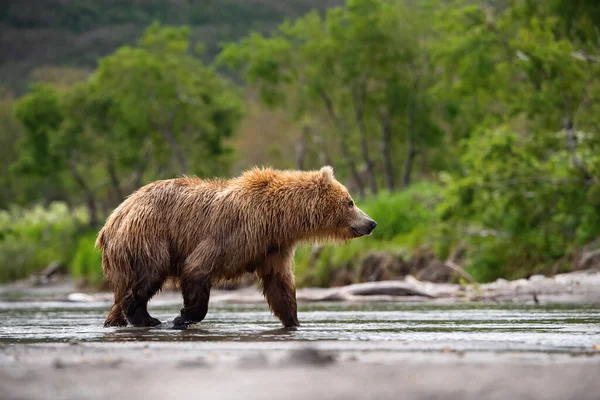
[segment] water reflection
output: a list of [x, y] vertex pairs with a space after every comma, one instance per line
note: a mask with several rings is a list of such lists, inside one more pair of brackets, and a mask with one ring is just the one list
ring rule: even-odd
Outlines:
[[151, 328], [122, 328], [107, 332], [97, 339], [101, 341], [108, 342], [143, 342], [147, 341], [160, 342], [180, 342], [191, 341], [214, 342], [252, 342], [286, 340], [293, 340], [297, 331], [280, 328], [251, 331], [245, 331], [244, 335], [232, 330], [228, 330], [210, 329], [201, 324], [191, 326], [184, 330], [176, 329], [172, 329], [172, 321], [168, 321], [157, 327]]

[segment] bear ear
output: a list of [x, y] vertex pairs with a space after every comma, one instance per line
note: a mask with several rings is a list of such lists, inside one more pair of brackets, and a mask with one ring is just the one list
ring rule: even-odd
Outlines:
[[326, 186], [334, 182], [334, 174], [333, 167], [329, 166], [324, 166], [319, 170], [320, 178], [320, 183], [324, 186]]

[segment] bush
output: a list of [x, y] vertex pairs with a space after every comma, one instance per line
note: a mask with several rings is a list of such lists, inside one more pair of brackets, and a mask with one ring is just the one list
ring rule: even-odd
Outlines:
[[443, 192], [442, 186], [431, 182], [420, 182], [412, 185], [406, 190], [392, 193], [382, 192], [378, 196], [367, 199], [364, 203], [359, 205], [369, 216], [379, 223], [372, 236], [377, 240], [391, 240], [399, 236], [409, 235], [417, 230], [419, 226], [433, 222], [437, 219], [435, 211]]
[[53, 261], [69, 262], [75, 254], [77, 232], [87, 223], [88, 218], [86, 210], [82, 208], [71, 209], [63, 202], [54, 202], [47, 207], [37, 206], [31, 209], [12, 208], [8, 211], [0, 211], [0, 281], [4, 282], [23, 278], [34, 272], [44, 268]]
[[460, 240], [465, 243], [468, 253], [466, 268], [478, 281], [489, 281], [498, 278], [518, 278], [537, 273], [549, 273], [554, 262], [574, 251], [583, 244], [592, 240], [600, 235], [600, 207], [595, 205], [594, 187], [589, 187], [581, 177], [581, 172], [571, 163], [571, 155], [562, 145], [555, 149], [540, 148], [539, 140], [525, 139], [508, 128], [504, 127], [494, 130], [484, 131], [468, 140], [462, 160], [466, 173], [448, 180], [443, 202], [439, 208], [444, 223], [454, 234], [454, 241]]
[[94, 247], [97, 233], [95, 232], [88, 232], [80, 237], [77, 243], [75, 254], [70, 265], [70, 271], [72, 278], [81, 279], [86, 285], [91, 286], [98, 287], [102, 285], [104, 281], [101, 265], [102, 259], [101, 252]]

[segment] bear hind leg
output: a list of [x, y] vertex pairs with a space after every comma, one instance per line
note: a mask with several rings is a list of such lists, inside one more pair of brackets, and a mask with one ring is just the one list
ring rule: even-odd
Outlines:
[[112, 307], [104, 323], [104, 327], [123, 327], [127, 326], [127, 320], [124, 315], [123, 311], [119, 302], [115, 302]]
[[162, 286], [164, 279], [157, 277], [153, 277], [153, 279], [147, 279], [137, 282], [125, 297], [122, 303], [122, 307], [125, 313], [127, 319], [134, 327], [149, 327], [161, 324], [161, 321], [153, 317], [148, 313], [147, 306], [148, 301], [159, 291]]
[[105, 275], [108, 282], [113, 288], [114, 296], [114, 302], [104, 323], [104, 327], [125, 327], [128, 323], [123, 310], [122, 304], [124, 293], [122, 286], [115, 282], [113, 278], [113, 268], [111, 268], [110, 257], [105, 249], [102, 256], [102, 264]]
[[207, 313], [211, 287], [211, 280], [209, 276], [190, 276], [186, 274], [181, 277], [181, 288], [184, 301], [184, 307], [180, 310], [180, 315], [174, 319], [174, 328], [183, 328], [190, 324], [201, 322], [205, 317]]

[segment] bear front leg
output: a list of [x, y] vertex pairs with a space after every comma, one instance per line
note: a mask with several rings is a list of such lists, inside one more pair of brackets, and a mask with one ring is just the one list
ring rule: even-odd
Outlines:
[[184, 302], [184, 307], [180, 310], [181, 315], [175, 318], [174, 323], [174, 327], [184, 327], [190, 324], [201, 322], [205, 317], [207, 313], [211, 287], [211, 281], [209, 276], [187, 276], [183, 275], [181, 279], [181, 286]]
[[285, 328], [292, 328], [300, 326], [297, 317], [297, 308], [295, 282], [294, 276], [291, 267], [291, 262], [293, 258], [293, 250], [281, 250], [277, 253], [268, 255], [262, 268], [257, 269], [257, 273], [262, 282], [263, 293], [273, 314], [280, 320]]

